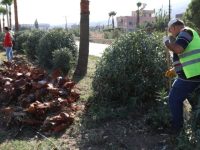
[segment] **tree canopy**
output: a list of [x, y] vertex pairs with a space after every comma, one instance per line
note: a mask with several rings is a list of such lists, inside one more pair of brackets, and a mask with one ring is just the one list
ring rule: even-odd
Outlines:
[[200, 18], [199, 20], [200, 8], [199, 10], [200, 6], [200, 1], [198, 0], [192, 0], [189, 5], [184, 15], [184, 21], [185, 21], [187, 25], [198, 28], [199, 30], [200, 28]]

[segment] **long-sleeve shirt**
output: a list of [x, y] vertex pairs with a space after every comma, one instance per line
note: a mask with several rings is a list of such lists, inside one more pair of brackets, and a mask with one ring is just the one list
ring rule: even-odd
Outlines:
[[12, 40], [11, 36], [9, 32], [6, 32], [4, 37], [3, 46], [6, 47], [12, 47]]

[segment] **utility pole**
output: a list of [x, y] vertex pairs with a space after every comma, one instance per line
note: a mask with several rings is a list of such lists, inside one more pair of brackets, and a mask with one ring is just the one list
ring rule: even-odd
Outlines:
[[14, 0], [14, 7], [15, 21], [15, 31], [19, 31], [19, 27], [18, 16], [18, 11], [17, 4], [17, 0]]
[[169, 0], [169, 22], [171, 19], [171, 1]]

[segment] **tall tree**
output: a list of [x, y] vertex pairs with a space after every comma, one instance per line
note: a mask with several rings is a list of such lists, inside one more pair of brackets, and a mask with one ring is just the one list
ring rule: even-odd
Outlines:
[[168, 21], [169, 17], [168, 13], [162, 8], [161, 7], [158, 11], [157, 13], [156, 11], [155, 18], [155, 23], [154, 21], [153, 25], [157, 32], [158, 31], [163, 31], [161, 32], [165, 31], [165, 29], [167, 26]]
[[116, 12], [115, 11], [111, 11], [109, 14], [109, 21], [112, 16], [112, 27], [114, 30], [115, 25], [114, 24], [114, 17], [116, 14]]
[[36, 19], [34, 23], [35, 28], [38, 29], [39, 29], [39, 25], [37, 19]]
[[7, 23], [8, 27], [12, 27], [11, 20], [11, 6], [13, 2], [13, 0], [2, 0], [1, 3], [6, 6], [7, 14]]
[[[0, 6], [0, 14], [2, 14], [3, 28], [5, 27], [5, 21], [4, 17], [7, 11], [5, 10], [7, 9], [2, 6]], [[0, 29], [2, 33], [2, 27], [0, 25]]]
[[19, 29], [18, 15], [18, 9], [17, 4], [17, 0], [14, 0], [14, 7], [15, 21], [15, 31], [18, 31]]
[[200, 19], [199, 17], [200, 11], [199, 7], [200, 9], [200, 1], [198, 0], [192, 0], [189, 5], [184, 15], [184, 20], [186, 23], [187, 24], [190, 26], [195, 27], [199, 29], [200, 29]]
[[78, 63], [74, 74], [78, 76], [84, 76], [87, 72], [88, 59], [89, 53], [89, 13], [90, 15], [89, 6], [89, 1], [87, 0], [81, 0], [80, 4], [81, 10], [80, 27], [80, 39], [79, 52]]
[[111, 15], [109, 11], [108, 16], [109, 14], [108, 23], [108, 27], [109, 29]]
[[138, 8], [137, 13], [137, 27], [139, 27], [140, 18], [140, 14], [139, 9], [141, 7], [142, 3], [140, 2], [139, 2], [136, 4]]

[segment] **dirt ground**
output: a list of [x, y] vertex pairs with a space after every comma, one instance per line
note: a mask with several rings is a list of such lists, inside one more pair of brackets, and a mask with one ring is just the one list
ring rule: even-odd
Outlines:
[[90, 42], [98, 43], [105, 44], [113, 44], [111, 43], [115, 40], [113, 39], [105, 39], [104, 37], [104, 33], [102, 32], [103, 33], [97, 32], [90, 32]]
[[[120, 119], [108, 119], [96, 122], [95, 120], [92, 120], [84, 110], [80, 110], [76, 116], [74, 124], [72, 125], [65, 131], [59, 134], [55, 134], [49, 135], [41, 132], [41, 134], [46, 136], [48, 138], [54, 137], [54, 138], [58, 139], [59, 143], [63, 143], [61, 150], [122, 150], [171, 150], [175, 149], [173, 146], [174, 137], [173, 137], [166, 133], [157, 131], [153, 131], [145, 122], [145, 116], [140, 116], [136, 117], [130, 116], [128, 118]], [[38, 133], [38, 128], [22, 126], [7, 128], [0, 123], [0, 143], [8, 141], [17, 140], [15, 139], [29, 141], [35, 140], [37, 141], [42, 138]], [[81, 104], [85, 106], [84, 102]]]
[[[174, 137], [173, 137], [168, 134], [163, 132], [153, 131], [145, 122], [145, 116], [141, 115], [135, 115], [133, 114], [123, 119], [108, 119], [97, 122], [89, 116], [86, 110], [82, 109], [77, 114], [74, 124], [70, 126], [67, 130], [59, 134], [53, 135], [44, 135], [48, 138], [53, 137], [57, 139], [63, 145], [60, 150], [79, 150], [77, 149], [84, 150], [171, 150], [175, 149], [173, 141], [174, 141]], [[31, 141], [32, 140], [38, 140], [40, 136], [37, 128], [31, 127], [27, 127], [23, 126], [11, 128], [6, 127], [0, 120], [0, 144], [9, 141], [18, 139], [23, 140]], [[87, 101], [81, 101], [79, 105], [86, 106]], [[87, 92], [87, 87], [82, 88]]]
[[[78, 116], [76, 119], [76, 123], [69, 128], [62, 134], [56, 136], [60, 142], [61, 142], [66, 146], [63, 146], [64, 149], [75, 150], [79, 150], [77, 149], [84, 150], [124, 150], [171, 150], [175, 149], [173, 146], [173, 138], [168, 134], [164, 133], [160, 133], [156, 131], [152, 131], [144, 122], [143, 118], [133, 118], [118, 120], [106, 120], [99, 123], [88, 121], [84, 125]], [[23, 128], [20, 132], [20, 128], [9, 129], [4, 127], [0, 126], [1, 139], [0, 143], [7, 141], [16, 139], [25, 140], [38, 140], [36, 137], [40, 135], [36, 134], [37, 129], [31, 128], [33, 127]], [[56, 135], [44, 135], [49, 138]]]
[[163, 134], [150, 131], [144, 124], [142, 120], [139, 119], [135, 120], [132, 119], [128, 120], [119, 120], [109, 121], [96, 128], [93, 128], [87, 131], [83, 134], [83, 139], [86, 135], [88, 138], [87, 140], [85, 139], [83, 144], [80, 149], [93, 149], [97, 150], [106, 149], [111, 149], [132, 150], [172, 150], [173, 148], [171, 141], [171, 137], [167, 134]]

